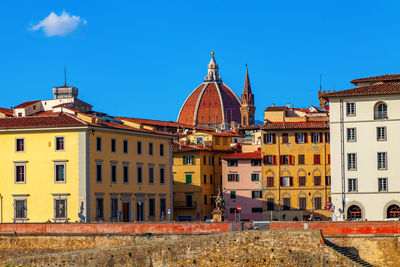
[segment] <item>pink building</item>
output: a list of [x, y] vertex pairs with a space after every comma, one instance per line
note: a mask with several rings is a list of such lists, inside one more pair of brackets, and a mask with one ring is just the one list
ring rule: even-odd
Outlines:
[[222, 185], [225, 204], [225, 220], [231, 221], [235, 221], [235, 212], [238, 220], [239, 218], [237, 207], [241, 206], [240, 219], [246, 221], [260, 221], [263, 219], [262, 212], [263, 205], [262, 186], [262, 170], [261, 161], [262, 157], [260, 152], [248, 152], [244, 153], [240, 153], [230, 154], [223, 157], [222, 166]]

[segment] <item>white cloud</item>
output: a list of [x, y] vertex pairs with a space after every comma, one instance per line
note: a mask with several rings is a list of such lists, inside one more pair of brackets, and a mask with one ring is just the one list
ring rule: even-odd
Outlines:
[[60, 16], [52, 12], [45, 18], [36, 25], [32, 26], [31, 30], [38, 30], [42, 28], [44, 32], [47, 36], [57, 36], [55, 35], [63, 36], [71, 32], [77, 28], [80, 23], [87, 24], [86, 20], [74, 15], [70, 15], [65, 11], [63, 11]]

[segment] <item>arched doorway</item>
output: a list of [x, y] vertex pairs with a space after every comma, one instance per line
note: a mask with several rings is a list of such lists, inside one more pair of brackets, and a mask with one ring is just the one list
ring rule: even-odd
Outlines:
[[387, 218], [400, 218], [400, 207], [398, 205], [392, 204], [394, 205], [390, 205], [387, 209]]
[[356, 205], [353, 205], [348, 208], [348, 219], [351, 220], [361, 220], [362, 218], [362, 212], [360, 207]]

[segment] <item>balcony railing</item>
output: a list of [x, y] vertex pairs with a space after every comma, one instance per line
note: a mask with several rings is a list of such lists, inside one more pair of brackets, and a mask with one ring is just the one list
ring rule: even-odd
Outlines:
[[196, 201], [190, 201], [192, 202], [184, 201], [175, 201], [174, 204], [174, 208], [196, 208], [196, 203], [197, 205]]

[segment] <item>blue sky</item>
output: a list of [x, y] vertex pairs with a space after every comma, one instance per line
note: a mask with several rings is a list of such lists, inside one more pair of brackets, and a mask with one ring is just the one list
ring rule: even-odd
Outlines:
[[[68, 72], [68, 84], [79, 88], [79, 98], [94, 105], [94, 109], [115, 115], [166, 120], [176, 120], [180, 107], [191, 91], [203, 81], [213, 49], [223, 81], [240, 96], [243, 89], [246, 62], [248, 67], [256, 104], [256, 118], [262, 120], [264, 107], [289, 103], [300, 108], [318, 103], [317, 95], [321, 73], [323, 89], [351, 89], [350, 79], [392, 73], [400, 73], [399, 33], [400, 25], [398, 13], [400, 1], [265, 1], [117, 1], [16, 1], [2, 0], [0, 4], [0, 88], [2, 93], [0, 107], [14, 106], [25, 101], [52, 98], [51, 87], [64, 84], [64, 65]], [[48, 36], [38, 24], [53, 12], [59, 17], [64, 10], [68, 16], [75, 16], [76, 28], [62, 35]]]

